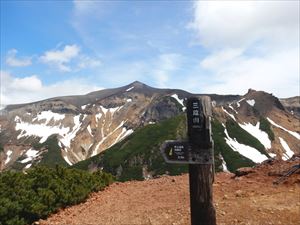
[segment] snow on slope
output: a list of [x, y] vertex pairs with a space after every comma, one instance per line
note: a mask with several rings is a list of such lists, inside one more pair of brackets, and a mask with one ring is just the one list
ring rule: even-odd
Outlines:
[[237, 103], [236, 103], [238, 108], [239, 106], [240, 108], [240, 101], [241, 103], [244, 99], [245, 101], [245, 98], [240, 99]]
[[69, 165], [73, 165], [73, 163], [71, 163], [67, 156], [63, 156], [64, 159]]
[[233, 110], [237, 115], [239, 113], [235, 110], [231, 104], [229, 104], [229, 108]]
[[11, 157], [12, 151], [10, 150], [8, 150], [6, 154], [7, 157], [4, 163], [6, 166], [7, 162], [8, 164], [10, 160], [11, 160], [10, 155]]
[[92, 133], [92, 131], [90, 125], [88, 125], [87, 129], [90, 135], [93, 136]]
[[222, 105], [222, 109], [225, 113], [231, 117], [234, 121], [236, 121], [235, 117], [226, 110], [223, 108], [223, 107]]
[[52, 135], [53, 134], [58, 134], [62, 136], [67, 134], [69, 132], [70, 128], [63, 127], [57, 126], [48, 126], [45, 124], [33, 124], [25, 122], [23, 122], [19, 116], [16, 116], [15, 119], [16, 124], [15, 126], [15, 130], [18, 131], [20, 130], [21, 132], [18, 136], [17, 138], [19, 139], [26, 136], [34, 136], [41, 137], [40, 141], [38, 142], [42, 143], [46, 141], [48, 137]]
[[239, 126], [246, 131], [256, 138], [263, 144], [266, 149], [270, 149], [271, 147], [271, 140], [269, 138], [267, 133], [259, 129], [260, 123], [258, 122], [255, 126], [250, 123], [246, 123], [242, 124], [239, 123]]
[[33, 121], [37, 119], [39, 121], [43, 120], [44, 119], [46, 120], [45, 124], [48, 124], [53, 118], [55, 122], [56, 121], [62, 120], [66, 117], [65, 116], [64, 114], [53, 113], [53, 112], [49, 110], [47, 111], [43, 111], [39, 114], [37, 116]]
[[290, 148], [287, 143], [283, 138], [279, 137], [280, 142], [285, 151], [284, 155], [282, 157], [283, 160], [287, 160], [291, 158], [294, 154], [294, 153]]
[[125, 91], [127, 92], [131, 91], [134, 87], [135, 86], [129, 88]]
[[92, 156], [93, 156], [99, 153], [99, 149], [101, 144], [103, 144], [108, 137], [112, 135], [118, 130], [122, 127], [122, 131], [121, 132], [118, 136], [114, 143], [107, 147], [108, 148], [112, 146], [118, 142], [124, 139], [124, 138], [134, 132], [133, 131], [132, 129], [127, 130], [125, 127], [122, 126], [124, 125], [126, 121], [122, 121], [114, 130], [107, 134], [105, 136], [103, 132], [102, 133], [102, 138], [96, 146], [92, 154]]
[[32, 161], [34, 159], [38, 156], [39, 156], [39, 151], [35, 150], [31, 148], [24, 154], [28, 157], [19, 162], [24, 163], [26, 163]]
[[174, 94], [170, 96], [175, 99], [177, 102], [183, 106], [182, 109], [184, 112], [186, 108], [184, 105], [184, 100], [183, 99], [179, 99], [178, 95], [177, 94]]
[[255, 104], [255, 100], [253, 99], [245, 101], [251, 106], [253, 107]]
[[80, 113], [79, 115], [73, 117], [74, 126], [73, 127], [71, 131], [66, 133], [62, 135], [60, 133], [61, 137], [60, 136], [59, 140], [64, 146], [69, 147], [70, 147], [71, 143], [71, 140], [75, 138], [77, 132], [80, 130], [82, 122], [81, 124], [80, 119], [80, 115], [81, 117]]
[[240, 143], [235, 140], [237, 139], [232, 139], [228, 134], [227, 130], [224, 124], [223, 125], [226, 131], [224, 131], [226, 136], [225, 139], [226, 143], [235, 151], [239, 152], [242, 155], [248, 158], [254, 162], [256, 163], [260, 163], [267, 159], [268, 159], [265, 155], [261, 153], [256, 149], [246, 145]]
[[293, 136], [299, 140], [300, 140], [300, 134], [299, 134], [296, 132], [291, 131], [277, 124], [269, 118], [267, 116], [268, 121], [273, 125], [289, 133]]
[[219, 154], [219, 158], [221, 159], [222, 163], [222, 168], [224, 172], [229, 172], [225, 161], [222, 155], [223, 154]]

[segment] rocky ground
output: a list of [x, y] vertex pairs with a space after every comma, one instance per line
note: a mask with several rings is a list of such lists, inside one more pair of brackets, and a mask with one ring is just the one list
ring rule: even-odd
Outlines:
[[[156, 179], [139, 182], [135, 181], [120, 183], [115, 183], [103, 191], [93, 194], [85, 203], [64, 209], [51, 216], [46, 220], [41, 220], [36, 224], [45, 225], [161, 225], [185, 225], [190, 224], [189, 195], [188, 175], [184, 175], [174, 177], [166, 176]], [[214, 200], [217, 216], [217, 225], [233, 225], [237, 224], [250, 225], [265, 225], [269, 224], [278, 225], [294, 225], [299, 224], [300, 218], [300, 170], [278, 185], [274, 185], [273, 181], [277, 179], [294, 165], [300, 164], [300, 158], [295, 156], [293, 160], [286, 162], [280, 161], [266, 162], [254, 168], [243, 170], [246, 174], [233, 178], [235, 174], [227, 173], [220, 173], [216, 174], [215, 181], [213, 185], [214, 191]]]

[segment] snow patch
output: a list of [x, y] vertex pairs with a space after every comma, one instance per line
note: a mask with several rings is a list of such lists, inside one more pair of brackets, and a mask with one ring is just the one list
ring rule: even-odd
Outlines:
[[244, 98], [241, 99], [236, 103], [238, 108], [239, 106], [240, 108], [240, 102], [246, 99]]
[[131, 87], [127, 89], [126, 92], [132, 91], [131, 90], [135, 87]]
[[235, 121], [236, 121], [235, 117], [223, 108], [223, 106], [221, 107], [224, 112], [228, 115]]
[[11, 161], [11, 156], [13, 152], [10, 150], [9, 149], [6, 153], [7, 158], [6, 159], [4, 163], [5, 166], [7, 163], [9, 163], [10, 159]]
[[109, 110], [104, 107], [100, 105], [100, 107], [101, 111], [105, 114], [108, 112], [108, 111]]
[[120, 107], [110, 108], [108, 109], [110, 113], [111, 112], [113, 114], [117, 111], [118, 111], [124, 106], [118, 106]]
[[25, 163], [29, 162], [33, 160], [40, 155], [39, 151], [35, 150], [31, 148], [24, 154], [28, 157], [20, 161], [21, 163]]
[[248, 100], [246, 101], [249, 105], [253, 107], [255, 104], [255, 100], [253, 98], [252, 100]]
[[32, 165], [33, 164], [27, 164], [24, 169], [29, 169]]
[[179, 99], [178, 95], [176, 94], [171, 95], [172, 99], [173, 97], [177, 102], [183, 106], [182, 109], [182, 111], [185, 111], [186, 110], [186, 106], [185, 108], [183, 101], [184, 103], [184, 99]]
[[46, 120], [45, 123], [46, 124], [48, 124], [53, 118], [55, 122], [56, 121], [64, 120], [65, 116], [64, 114], [53, 113], [53, 112], [49, 110], [47, 111], [43, 111], [37, 115], [37, 117], [32, 120], [36, 120], [37, 119], [38, 121], [42, 120]]
[[221, 158], [222, 164], [222, 170], [225, 172], [229, 172], [228, 168], [227, 167], [226, 163], [222, 155], [220, 153], [219, 155], [220, 160]]
[[52, 135], [53, 134], [58, 134], [62, 136], [68, 133], [70, 128], [68, 128], [57, 126], [48, 126], [44, 124], [32, 124], [25, 122], [23, 122], [17, 115], [15, 118], [16, 123], [15, 128], [16, 131], [21, 130], [21, 132], [17, 137], [17, 139], [19, 139], [26, 136], [34, 136], [41, 137], [40, 141], [38, 142], [42, 143], [46, 141], [48, 137]]
[[96, 123], [98, 123], [98, 122], [101, 118], [102, 117], [102, 113], [99, 113], [95, 115]]
[[237, 115], [239, 113], [233, 108], [231, 104], [229, 104], [229, 108], [233, 110]]
[[275, 158], [277, 155], [273, 153], [268, 153], [270, 157]]
[[64, 160], [70, 165], [73, 165], [70, 161], [67, 156], [63, 156]]
[[294, 154], [294, 153], [290, 148], [287, 143], [283, 138], [279, 137], [280, 142], [285, 151], [285, 152], [282, 158], [283, 160], [287, 160], [291, 158]]
[[87, 129], [90, 135], [93, 136], [92, 133], [92, 131], [90, 125], [88, 125]]
[[148, 123], [152, 125], [153, 124], [155, 124], [155, 122], [151, 121]]
[[82, 105], [81, 108], [83, 110], [85, 110], [88, 105], [87, 103], [86, 105]]
[[80, 129], [81, 128], [80, 115], [76, 115], [78, 116], [74, 116], [73, 119], [74, 125], [71, 132], [66, 132], [65, 134], [61, 135], [61, 138], [59, 139], [62, 143], [64, 146], [69, 147], [70, 147], [71, 141], [74, 137], [75, 139], [76, 134]]
[[130, 99], [125, 100], [128, 102], [132, 102], [132, 99], [128, 98]]
[[293, 136], [299, 140], [300, 140], [300, 134], [299, 134], [296, 132], [291, 131], [277, 124], [269, 118], [267, 116], [267, 120], [273, 125], [289, 133]]
[[240, 127], [249, 133], [256, 138], [263, 144], [266, 149], [270, 149], [271, 147], [271, 140], [269, 138], [267, 133], [259, 129], [260, 123], [258, 122], [255, 126], [250, 123], [239, 124]]
[[228, 134], [226, 127], [225, 126], [225, 131], [224, 131], [226, 136], [225, 139], [226, 143], [235, 151], [239, 152], [242, 155], [256, 163], [260, 163], [267, 159], [268, 159], [265, 155], [261, 153], [256, 149], [246, 145], [240, 143], [235, 140], [237, 139], [232, 139]]
[[[104, 136], [103, 130], [102, 131], [102, 137], [101, 141], [97, 144], [92, 154], [92, 156], [95, 156], [98, 152], [98, 150], [101, 144], [103, 144], [106, 139], [113, 134], [124, 125], [126, 121], [122, 121], [119, 125], [119, 126], [114, 129], [113, 131], [108, 134]], [[127, 130], [125, 127], [123, 127], [121, 132], [118, 136], [114, 143], [109, 146], [108, 148], [120, 141], [124, 139], [127, 136], [134, 132], [132, 129]], [[103, 129], [103, 127], [101, 128]]]

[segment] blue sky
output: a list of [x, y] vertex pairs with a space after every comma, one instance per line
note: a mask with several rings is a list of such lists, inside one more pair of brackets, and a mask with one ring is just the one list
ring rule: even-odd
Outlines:
[[299, 1], [276, 1], [256, 2], [229, 1], [225, 2], [211, 1], [12, 1], [1, 1], [1, 105], [34, 101], [60, 95], [82, 94], [99, 89], [122, 86], [137, 80], [156, 87], [180, 88], [196, 93], [243, 94], [250, 88], [271, 92], [280, 97], [299, 96]]

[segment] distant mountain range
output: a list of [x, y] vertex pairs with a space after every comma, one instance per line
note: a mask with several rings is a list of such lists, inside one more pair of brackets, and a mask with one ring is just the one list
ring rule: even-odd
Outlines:
[[[102, 169], [112, 173], [122, 180], [135, 179], [143, 179], [166, 173], [177, 174], [186, 171], [187, 167], [165, 164], [159, 152], [159, 146], [165, 139], [184, 139], [186, 135], [185, 108], [186, 98], [193, 96], [201, 96], [205, 94], [192, 94], [183, 90], [169, 89], [156, 89], [137, 81], [123, 87], [92, 92], [86, 95], [58, 97], [28, 104], [10, 105], [0, 111], [0, 170], [25, 170], [38, 164], [53, 166], [57, 164], [91, 170]], [[244, 96], [234, 95], [210, 95], [213, 107], [213, 117], [212, 124], [215, 147], [215, 165], [217, 170], [228, 170], [233, 171], [242, 166], [252, 165], [272, 157], [288, 159], [295, 153], [300, 153], [300, 128], [299, 124], [300, 106], [300, 96], [281, 100], [270, 94], [250, 89]]]

